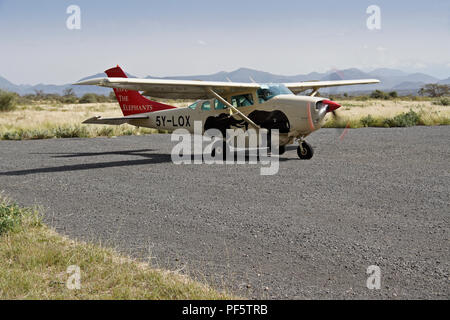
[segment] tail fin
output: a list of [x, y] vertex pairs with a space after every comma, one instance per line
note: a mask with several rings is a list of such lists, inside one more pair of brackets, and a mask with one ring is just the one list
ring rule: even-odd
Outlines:
[[[175, 108], [175, 107], [150, 100], [141, 95], [138, 91], [113, 88], [115, 94], [121, 108], [124, 116], [143, 113], [158, 111]], [[123, 70], [118, 66], [107, 70], [105, 72], [109, 77], [114, 78], [120, 77], [121, 78], [127, 78], [127, 77]]]

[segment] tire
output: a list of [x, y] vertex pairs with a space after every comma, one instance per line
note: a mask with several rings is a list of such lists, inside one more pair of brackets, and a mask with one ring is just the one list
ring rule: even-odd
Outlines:
[[311, 145], [306, 142], [302, 142], [303, 154], [302, 152], [302, 148], [301, 150], [300, 145], [297, 149], [297, 153], [299, 158], [303, 160], [309, 160], [313, 157], [314, 151]]

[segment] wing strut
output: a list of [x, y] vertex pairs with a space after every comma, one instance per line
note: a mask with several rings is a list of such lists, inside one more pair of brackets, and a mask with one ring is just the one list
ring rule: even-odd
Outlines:
[[211, 88], [207, 88], [208, 91], [212, 94], [220, 101], [227, 106], [236, 113], [245, 121], [249, 124], [255, 129], [259, 131], [260, 129], [260, 127], [244, 114], [231, 104], [223, 98], [213, 90]]

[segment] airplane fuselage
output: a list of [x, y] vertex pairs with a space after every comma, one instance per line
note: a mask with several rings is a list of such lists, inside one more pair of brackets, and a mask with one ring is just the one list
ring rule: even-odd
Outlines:
[[[280, 144], [284, 145], [292, 143], [295, 138], [305, 137], [322, 126], [325, 114], [317, 109], [316, 104], [325, 99], [316, 97], [289, 95], [279, 95], [267, 101], [257, 103], [247, 106], [237, 106], [238, 110], [263, 127], [268, 126], [264, 122], [264, 116], [261, 120], [256, 118], [258, 114], [269, 115], [275, 112], [280, 117], [272, 119], [271, 123], [275, 124], [285, 120], [286, 123], [280, 127], [274, 126], [273, 128], [280, 129]], [[138, 126], [170, 131], [171, 132], [178, 129], [185, 129], [194, 134], [194, 121], [200, 121], [203, 125], [203, 133], [208, 129], [207, 124], [215, 119], [222, 119], [227, 118], [223, 121], [231, 120], [229, 128], [249, 128], [239, 123], [240, 117], [238, 114], [230, 114], [230, 109], [222, 106], [216, 102], [214, 98], [210, 100], [200, 100], [189, 107], [165, 110], [141, 114], [141, 116], [148, 116], [148, 119], [133, 120], [130, 124]]]

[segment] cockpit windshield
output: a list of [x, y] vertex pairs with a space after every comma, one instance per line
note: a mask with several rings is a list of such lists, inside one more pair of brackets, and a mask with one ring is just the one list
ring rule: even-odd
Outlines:
[[292, 95], [293, 94], [285, 85], [281, 84], [264, 84], [259, 88], [257, 92], [260, 103], [262, 103], [271, 99], [276, 96], [281, 95], [288, 94]]

